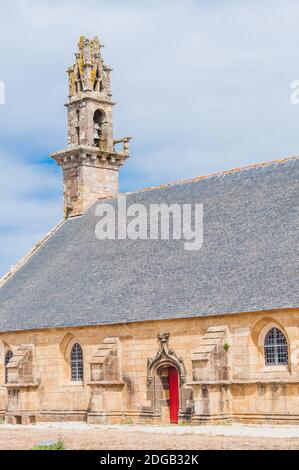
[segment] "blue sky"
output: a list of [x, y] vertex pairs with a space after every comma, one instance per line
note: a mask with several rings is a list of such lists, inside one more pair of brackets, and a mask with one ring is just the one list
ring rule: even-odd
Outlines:
[[80, 35], [92, 36], [97, 35], [106, 46], [102, 51], [106, 63], [113, 67], [112, 84], [113, 97], [117, 104], [114, 115], [115, 137], [133, 135], [132, 156], [120, 173], [120, 189], [125, 191], [249, 164], [297, 154], [299, 147], [299, 106], [290, 104], [291, 82], [299, 78], [298, 30], [299, 2], [288, 0], [261, 0], [257, 1], [227, 0], [103, 0], [17, 1], [12, 0], [0, 3], [0, 80], [4, 81], [6, 89], [6, 103], [0, 107], [0, 276], [12, 265], [62, 217], [61, 173], [47, 155], [66, 146], [66, 113], [67, 85], [66, 68], [73, 63], [76, 46]]

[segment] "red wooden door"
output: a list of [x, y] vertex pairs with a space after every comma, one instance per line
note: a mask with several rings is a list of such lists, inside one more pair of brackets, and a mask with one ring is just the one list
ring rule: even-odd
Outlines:
[[173, 423], [178, 423], [179, 401], [179, 393], [178, 376], [178, 372], [176, 368], [174, 367], [169, 367], [168, 372], [169, 392], [170, 422]]

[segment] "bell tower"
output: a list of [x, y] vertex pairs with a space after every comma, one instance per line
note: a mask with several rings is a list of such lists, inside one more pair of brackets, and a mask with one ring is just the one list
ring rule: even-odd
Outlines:
[[[110, 83], [110, 76], [112, 69], [104, 64], [101, 54], [102, 45], [96, 36], [92, 41], [82, 36], [79, 41], [75, 64], [68, 69], [69, 93], [69, 100], [66, 105], [68, 114], [68, 148], [54, 153], [50, 156], [62, 167], [64, 186], [64, 205], [65, 217], [80, 215], [98, 199], [114, 196], [118, 193], [118, 176], [119, 170], [129, 156], [129, 145], [130, 137], [114, 140], [113, 135], [113, 123], [112, 116], [113, 104]], [[122, 148], [117, 150], [117, 144], [122, 144]]]

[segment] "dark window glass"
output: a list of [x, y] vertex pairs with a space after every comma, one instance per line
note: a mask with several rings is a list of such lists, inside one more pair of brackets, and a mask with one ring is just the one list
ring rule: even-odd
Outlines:
[[8, 381], [8, 373], [7, 366], [13, 355], [12, 351], [11, 350], [7, 351], [7, 352], [5, 356], [5, 383], [9, 382]]
[[265, 339], [264, 349], [265, 351], [265, 365], [283, 365], [288, 364], [288, 347], [286, 338], [280, 330], [276, 328], [272, 328], [268, 333]]
[[71, 351], [71, 356], [70, 360], [71, 366], [71, 380], [74, 381], [82, 381], [83, 379], [83, 352], [81, 346], [77, 343], [75, 343]]

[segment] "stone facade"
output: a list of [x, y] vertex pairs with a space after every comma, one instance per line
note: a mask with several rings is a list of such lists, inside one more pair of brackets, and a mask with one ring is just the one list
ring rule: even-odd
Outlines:
[[[88, 244], [88, 237], [74, 238], [74, 231], [88, 227], [84, 216], [75, 220], [61, 222], [13, 269], [0, 281], [3, 296], [0, 341], [0, 415], [9, 423], [33, 423], [39, 421], [81, 420], [91, 423], [123, 423], [134, 422], [151, 423], [184, 422], [197, 423], [230, 421], [299, 423], [299, 345], [298, 308], [279, 309], [280, 305], [298, 306], [287, 287], [294, 289], [285, 273], [292, 277], [293, 258], [281, 268], [282, 278], [270, 277], [270, 287], [282, 286], [281, 292], [266, 289], [264, 297], [260, 295], [258, 279], [254, 278], [256, 285], [245, 299], [246, 310], [255, 310], [257, 304], [248, 302], [254, 293], [262, 311], [243, 313], [239, 304], [234, 310], [241, 313], [228, 314], [225, 305], [227, 290], [219, 297], [216, 278], [221, 271], [229, 271], [229, 286], [240, 292], [246, 288], [245, 283], [235, 287], [240, 272], [248, 272], [252, 258], [237, 271], [233, 262], [237, 253], [229, 243], [227, 251], [224, 264], [217, 266], [219, 244], [201, 259], [179, 258], [179, 252], [162, 259], [162, 265], [145, 250], [136, 270], [135, 248], [120, 262], [129, 245], [123, 245], [122, 251], [109, 251], [105, 261], [100, 247], [96, 263], [94, 244], [89, 259], [87, 249], [79, 265], [73, 261]], [[66, 218], [81, 215], [98, 199], [114, 196], [118, 191], [118, 170], [129, 156], [129, 137], [113, 140], [112, 102], [110, 84], [110, 68], [104, 64], [98, 39], [89, 40], [81, 37], [75, 64], [69, 68], [68, 148], [51, 155], [62, 168], [64, 181], [64, 206]], [[173, 273], [182, 271], [186, 281], [183, 290], [188, 298], [181, 297], [164, 310], [164, 320], [159, 319], [163, 310], [159, 304], [160, 297], [180, 287], [181, 277], [171, 278], [171, 290], [159, 290], [158, 284]], [[195, 290], [201, 300], [208, 291], [212, 297], [200, 308], [193, 304], [197, 317], [170, 319], [176, 315], [179, 302], [182, 316], [189, 314], [186, 301], [195, 297]], [[94, 283], [107, 296], [105, 316], [98, 316], [103, 300], [93, 304], [92, 290], [83, 290], [85, 284]], [[273, 256], [251, 238], [249, 244], [244, 237], [245, 251], [257, 253], [265, 266]], [[127, 317], [139, 288], [141, 292], [136, 316]], [[66, 265], [65, 252], [74, 266], [60, 279], [56, 274]], [[226, 225], [215, 213], [210, 233], [214, 233], [216, 219], [221, 231]], [[199, 275], [199, 263], [204, 261], [215, 268]], [[277, 258], [275, 268], [293, 251], [286, 243], [282, 258]], [[50, 328], [54, 325], [79, 325], [83, 319], [94, 326]], [[294, 187], [289, 175], [282, 191]], [[288, 162], [284, 175], [293, 174], [292, 162]], [[250, 234], [260, 221], [254, 223], [249, 211]], [[270, 246], [276, 246], [274, 237], [269, 242], [264, 228], [263, 234]], [[66, 228], [62, 235], [55, 240], [56, 231]], [[283, 198], [283, 210], [291, 211]], [[258, 263], [255, 272], [262, 271], [264, 266]], [[219, 310], [207, 310], [217, 302]], [[258, 208], [266, 214], [269, 205]], [[121, 142], [124, 146], [120, 152], [115, 149]], [[84, 311], [94, 315], [85, 320]], [[104, 278], [113, 286], [99, 283]], [[67, 297], [59, 297], [60, 291], [67, 292]], [[235, 194], [240, 201], [244, 191]], [[275, 296], [279, 299], [279, 304], [271, 302]], [[17, 308], [10, 303], [12, 299], [17, 301]], [[287, 195], [288, 201], [293, 199], [291, 191]], [[275, 214], [283, 211], [275, 205]], [[130, 262], [134, 269], [125, 271]], [[156, 268], [154, 275], [146, 270]], [[205, 290], [198, 293], [201, 283]], [[234, 299], [230, 299], [229, 308], [234, 304]], [[43, 322], [48, 314], [50, 323]], [[240, 221], [239, 208], [235, 216]], [[278, 235], [276, 226], [271, 233]], [[245, 218], [245, 232], [249, 221]], [[130, 302], [122, 304], [122, 297]], [[129, 317], [135, 322], [125, 323]], [[50, 264], [56, 268], [53, 275]], [[70, 310], [67, 316], [66, 303]]]
[[[298, 309], [284, 310], [220, 316], [170, 320], [73, 328], [65, 328], [8, 333], [1, 333], [1, 363], [0, 412], [7, 422], [22, 422], [80, 420], [92, 423], [126, 423], [133, 422], [152, 423], [169, 422], [169, 395], [166, 370], [169, 366], [177, 368], [179, 379], [179, 420], [193, 423], [220, 422], [227, 420], [254, 422], [299, 423], [299, 346]], [[287, 341], [288, 365], [265, 365], [264, 343], [267, 332], [274, 327], [282, 331]], [[83, 352], [83, 381], [71, 381], [70, 358], [72, 348], [75, 343], [80, 344]], [[13, 351], [13, 358], [8, 364], [5, 375], [5, 357], [8, 350]]]
[[[68, 69], [69, 85], [69, 101], [66, 106], [68, 110], [68, 148], [51, 155], [62, 168], [64, 185], [64, 211], [66, 217], [80, 215], [98, 199], [114, 196], [118, 193], [118, 170], [129, 156], [129, 146], [130, 136], [122, 139], [113, 139], [113, 120], [112, 113], [113, 105], [110, 84], [110, 74], [112, 69], [105, 65], [101, 55], [101, 45], [96, 37], [92, 40], [81, 37], [78, 46], [78, 51], [76, 55], [76, 63]], [[116, 151], [116, 146], [122, 143], [123, 147], [120, 151]]]

